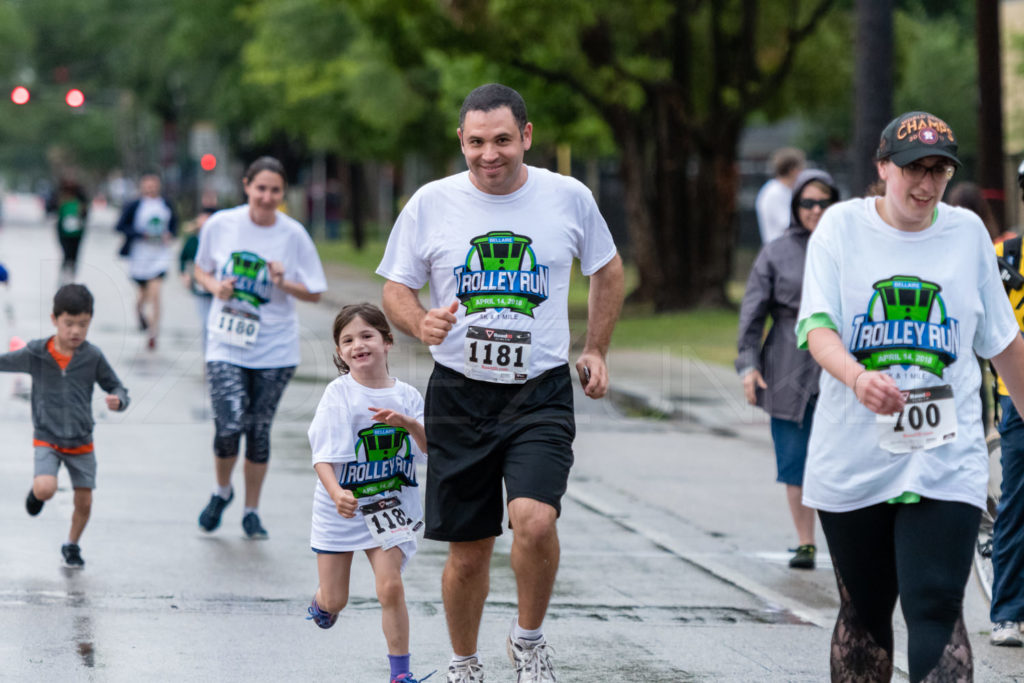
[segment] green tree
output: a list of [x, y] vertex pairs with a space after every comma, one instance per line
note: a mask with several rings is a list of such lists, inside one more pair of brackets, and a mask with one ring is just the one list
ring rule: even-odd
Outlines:
[[[739, 137], [748, 116], [771, 100], [792, 70], [798, 47], [807, 41], [833, 4], [832, 0], [796, 0], [786, 3], [760, 3], [749, 0], [647, 0], [629, 3], [618, 0], [452, 0], [444, 4], [397, 0], [362, 0], [352, 3], [376, 31], [383, 26], [400, 53], [438, 51], [451, 58], [475, 54], [498, 66], [503, 77], [516, 88], [537, 79], [571, 94], [570, 103], [581, 102], [604, 121], [618, 148], [633, 255], [641, 277], [632, 299], [653, 303], [657, 310], [726, 305], [725, 285], [731, 269], [738, 174], [735, 162]], [[553, 102], [546, 97], [530, 106], [535, 111]]]

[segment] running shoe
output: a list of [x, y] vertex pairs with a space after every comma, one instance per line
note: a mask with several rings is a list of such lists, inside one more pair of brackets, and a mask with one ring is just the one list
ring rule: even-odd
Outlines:
[[259, 518], [256, 512], [250, 512], [243, 516], [242, 525], [247, 538], [254, 540], [263, 540], [268, 538], [268, 533], [262, 526]]
[[147, 349], [150, 350], [155, 350], [156, 346], [156, 338], [154, 337], [149, 337], [147, 341]]
[[307, 610], [309, 616], [306, 617], [307, 620], [313, 620], [317, 626], [323, 629], [329, 629], [336, 623], [339, 613], [331, 613], [321, 609], [316, 601], [315, 596]]
[[44, 505], [44, 502], [35, 497], [34, 492], [30, 489], [25, 502], [26, 510], [30, 516], [35, 516], [39, 514]]
[[484, 679], [483, 667], [475, 656], [468, 659], [458, 661], [452, 660], [449, 664], [447, 675], [446, 683], [483, 683]]
[[990, 637], [990, 643], [997, 646], [1016, 647], [1021, 647], [1024, 643], [1021, 637], [1020, 626], [1020, 622], [1009, 621], [994, 622]]
[[77, 544], [71, 543], [64, 543], [61, 548], [64, 566], [68, 568], [79, 569], [83, 568], [85, 564], [80, 552], [80, 548]]
[[396, 676], [391, 678], [391, 683], [420, 683], [430, 678], [437, 671], [433, 671], [422, 679], [416, 679], [411, 672], [401, 673]]
[[815, 563], [816, 546], [811, 544], [800, 545], [795, 551], [795, 555], [789, 560], [789, 568], [806, 569], [815, 569]]
[[201, 528], [208, 532], [212, 532], [220, 525], [222, 513], [226, 507], [233, 499], [233, 488], [227, 500], [213, 493], [208, 504], [201, 513], [199, 517], [199, 524]]
[[544, 637], [534, 640], [514, 638], [511, 629], [507, 639], [507, 649], [509, 656], [516, 668], [516, 683], [543, 683], [556, 681], [550, 656], [553, 649], [549, 647]]

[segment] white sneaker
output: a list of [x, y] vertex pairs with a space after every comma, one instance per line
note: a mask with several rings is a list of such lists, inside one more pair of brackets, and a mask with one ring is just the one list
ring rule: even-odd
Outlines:
[[484, 679], [483, 667], [475, 656], [468, 659], [459, 661], [452, 660], [449, 664], [447, 676], [447, 683], [482, 683]]
[[1020, 626], [1019, 622], [1011, 621], [1002, 621], [993, 623], [990, 638], [990, 644], [998, 646], [1019, 647], [1024, 645], [1024, 641], [1021, 637]]
[[535, 683], [556, 682], [550, 657], [553, 648], [549, 647], [543, 636], [537, 641], [514, 638], [510, 630], [507, 640], [507, 651], [516, 668], [517, 683]]

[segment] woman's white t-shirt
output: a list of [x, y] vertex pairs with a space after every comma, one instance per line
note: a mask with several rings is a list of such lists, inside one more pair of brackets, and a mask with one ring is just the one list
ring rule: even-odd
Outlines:
[[843, 202], [828, 208], [809, 241], [799, 320], [826, 313], [837, 328], [846, 349], [868, 368], [886, 371], [903, 391], [948, 385], [952, 389], [958, 426], [955, 441], [898, 455], [880, 447], [877, 416], [857, 401], [853, 391], [828, 373], [822, 373], [803, 483], [803, 503], [809, 507], [839, 513], [883, 502], [908, 491], [939, 500], [956, 501], [984, 508], [988, 478], [988, 461], [978, 397], [981, 378], [975, 354], [988, 359], [1004, 350], [1019, 332], [999, 276], [990, 239], [980, 219], [970, 211], [940, 203], [934, 224], [919, 232], [900, 231], [881, 220], [873, 197]]
[[[374, 423], [370, 408], [392, 409], [423, 423], [424, 400], [415, 388], [396, 379], [390, 388], [367, 388], [347, 374], [334, 380], [326, 387], [308, 431], [313, 463], [327, 462], [333, 465], [336, 478], [341, 477], [346, 463], [361, 463], [375, 459], [373, 444], [368, 441], [368, 435], [375, 429], [388, 426]], [[360, 512], [353, 518], [342, 517], [318, 477], [313, 499], [311, 546], [318, 550], [340, 552], [370, 549], [377, 546]], [[390, 491], [358, 498], [361, 505], [386, 497], [397, 495], [407, 516], [419, 523], [423, 516], [419, 486], [402, 486], [399, 492]], [[415, 463], [422, 464], [426, 457], [410, 434], [396, 427], [399, 439], [391, 441], [393, 457], [412, 457]], [[400, 545], [406, 561], [417, 551], [415, 540]]]
[[583, 275], [589, 276], [611, 261], [617, 252], [614, 241], [589, 189], [578, 180], [529, 165], [527, 180], [521, 188], [507, 195], [488, 194], [474, 187], [467, 171], [424, 185], [411, 198], [396, 221], [377, 274], [417, 290], [429, 282], [432, 307], [446, 307], [459, 299], [457, 322], [441, 344], [429, 347], [435, 361], [457, 372], [464, 372], [469, 326], [500, 331], [530, 332], [529, 367], [523, 369], [528, 379], [568, 362], [569, 340], [567, 300], [573, 258], [579, 258]]
[[258, 369], [296, 366], [300, 360], [298, 321], [294, 298], [272, 284], [268, 264], [273, 261], [281, 261], [285, 268], [284, 279], [302, 284], [311, 294], [326, 291], [327, 282], [314, 244], [303, 225], [278, 211], [274, 225], [262, 226], [251, 222], [248, 205], [241, 206], [217, 212], [207, 220], [201, 232], [195, 262], [204, 271], [211, 272], [220, 280], [235, 276], [235, 295], [229, 302], [214, 297], [207, 320], [208, 331], [217, 325], [225, 304], [258, 316], [260, 327], [255, 343], [249, 347], [229, 345], [208, 332], [206, 343], [206, 361], [223, 361], [247, 368]]
[[137, 235], [132, 241], [129, 258], [129, 275], [135, 280], [146, 281], [160, 276], [167, 271], [171, 262], [173, 248], [170, 238], [170, 224], [172, 213], [170, 208], [162, 197], [141, 197], [135, 213], [133, 227]]

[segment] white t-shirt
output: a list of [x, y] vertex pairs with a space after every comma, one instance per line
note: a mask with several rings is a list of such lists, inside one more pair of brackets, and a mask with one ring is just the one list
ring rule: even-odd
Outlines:
[[300, 223], [278, 211], [274, 225], [261, 227], [251, 221], [247, 204], [217, 212], [207, 220], [201, 232], [195, 263], [204, 271], [214, 273], [218, 280], [235, 277], [235, 295], [228, 303], [214, 297], [207, 321], [208, 330], [217, 325], [224, 305], [259, 316], [260, 327], [255, 343], [249, 348], [222, 343], [212, 333], [206, 336], [206, 361], [222, 361], [253, 369], [295, 366], [300, 360], [298, 321], [294, 298], [272, 285], [267, 263], [280, 260], [285, 266], [284, 279], [301, 283], [312, 293], [327, 291], [327, 283], [314, 243]]
[[763, 185], [754, 201], [762, 244], [766, 244], [782, 235], [791, 223], [792, 213], [791, 203], [792, 197], [792, 189], [776, 178], [772, 178]]
[[133, 279], [146, 281], [166, 273], [171, 262], [173, 247], [169, 237], [171, 210], [163, 198], [142, 197], [135, 213], [133, 226], [137, 235], [132, 242], [129, 257], [130, 263], [129, 267], [130, 275]]
[[[394, 409], [423, 423], [424, 400], [415, 388], [397, 379], [391, 388], [367, 388], [347, 374], [332, 381], [326, 388], [308, 431], [313, 463], [326, 462], [332, 463], [337, 478], [346, 475], [346, 464], [411, 457], [414, 463], [424, 463], [426, 457], [406, 430], [372, 422], [370, 407]], [[360, 512], [353, 518], [342, 517], [318, 477], [313, 500], [311, 546], [319, 550], [340, 551], [366, 550], [377, 546]], [[360, 497], [360, 503], [365, 504], [387, 496], [397, 495], [407, 516], [419, 522], [423, 516], [419, 486], [402, 485], [400, 490]], [[416, 552], [416, 540], [400, 545], [406, 561]], [[380, 441], [378, 434], [383, 428], [385, 441]], [[371, 482], [375, 475], [368, 472], [367, 476]]]
[[867, 368], [887, 371], [902, 391], [949, 385], [952, 389], [958, 426], [955, 441], [898, 455], [880, 447], [876, 416], [856, 400], [855, 393], [827, 372], [821, 374], [820, 391], [811, 434], [803, 486], [803, 503], [809, 507], [840, 513], [883, 502], [907, 491], [935, 499], [961, 502], [984, 508], [988, 478], [988, 461], [978, 397], [981, 378], [974, 354], [988, 358], [1004, 350], [1019, 332], [1000, 280], [989, 237], [979, 218], [969, 211], [940, 203], [934, 224], [919, 232], [901, 232], [881, 220], [873, 197], [842, 202], [828, 209], [809, 241], [799, 320], [824, 312], [834, 322], [846, 348]]
[[531, 333], [528, 369], [524, 367], [529, 379], [568, 361], [569, 341], [567, 299], [573, 258], [579, 258], [583, 275], [590, 276], [614, 258], [617, 249], [589, 189], [577, 180], [528, 165], [528, 178], [522, 187], [508, 195], [489, 194], [476, 189], [466, 171], [420, 187], [398, 217], [377, 274], [417, 290], [430, 283], [431, 307], [447, 307], [458, 298], [457, 322], [442, 344], [429, 347], [436, 361], [457, 372], [464, 372], [469, 326]]

